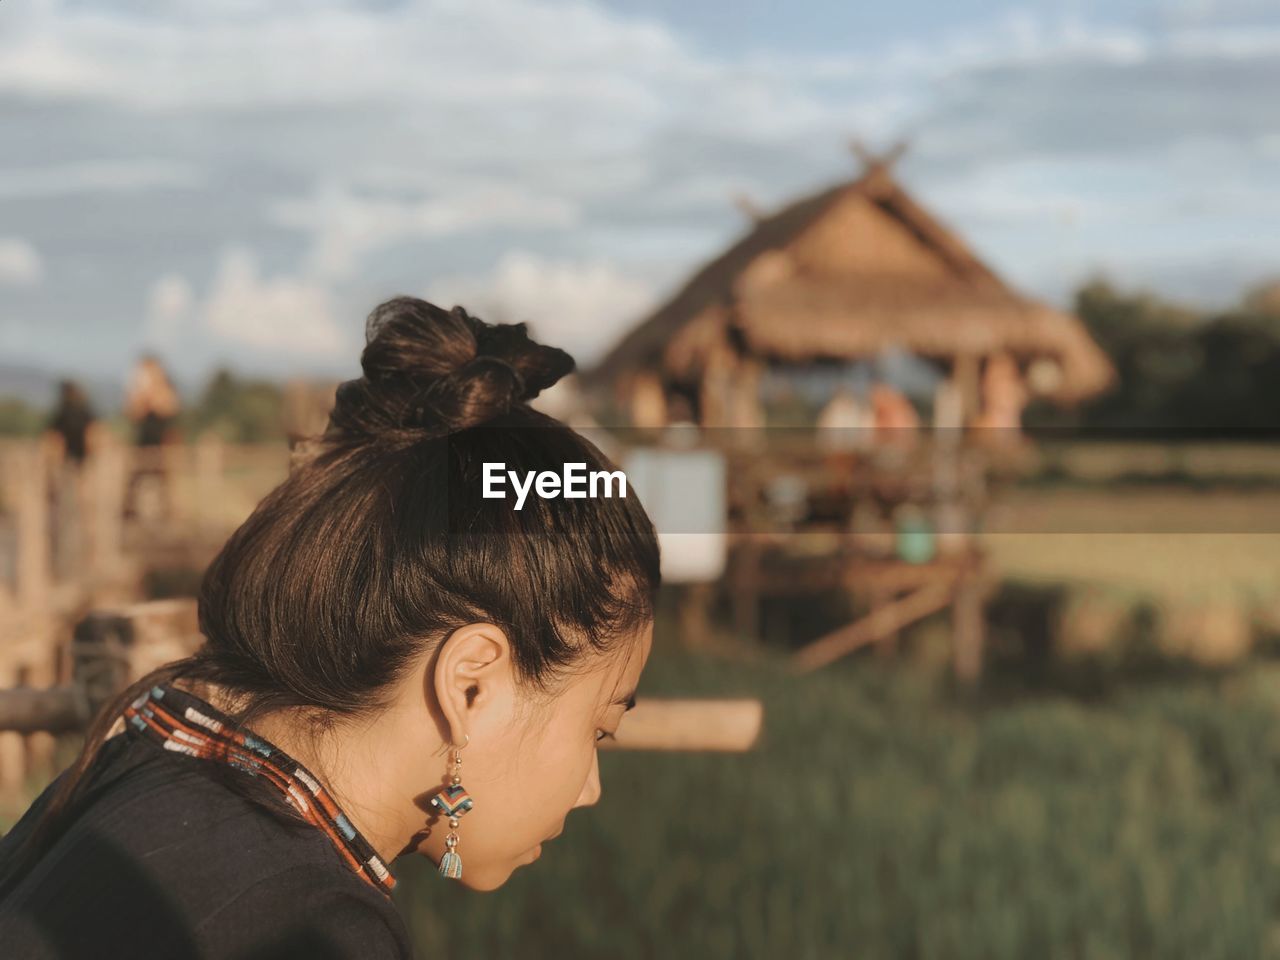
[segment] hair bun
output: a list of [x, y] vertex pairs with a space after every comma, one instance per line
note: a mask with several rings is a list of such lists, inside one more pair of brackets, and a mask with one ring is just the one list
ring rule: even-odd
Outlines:
[[522, 397], [525, 388], [524, 379], [515, 367], [501, 358], [492, 356], [477, 356], [453, 373], [428, 383], [410, 403], [404, 422], [404, 426], [422, 429], [443, 426], [450, 432], [487, 421], [505, 412]]
[[574, 360], [567, 352], [529, 339], [526, 324], [488, 324], [457, 306], [448, 311], [418, 298], [398, 297], [377, 306], [366, 321], [366, 345], [360, 361], [365, 376], [339, 386], [329, 429], [358, 434], [447, 434], [482, 424], [533, 398], [574, 369]]

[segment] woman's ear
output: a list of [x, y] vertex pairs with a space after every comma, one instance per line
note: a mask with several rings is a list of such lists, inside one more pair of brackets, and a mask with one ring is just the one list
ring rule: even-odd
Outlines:
[[500, 716], [508, 716], [514, 707], [514, 678], [510, 644], [505, 632], [494, 624], [478, 622], [455, 629], [439, 647], [432, 680], [435, 695], [442, 713], [446, 732], [452, 744], [461, 745], [470, 737], [473, 744], [478, 738], [476, 728], [496, 724]]

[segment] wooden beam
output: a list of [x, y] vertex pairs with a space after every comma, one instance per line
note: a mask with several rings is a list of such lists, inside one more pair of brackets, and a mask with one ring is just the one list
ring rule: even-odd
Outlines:
[[930, 583], [895, 601], [872, 610], [869, 614], [812, 642], [792, 656], [792, 663], [798, 673], [808, 672], [831, 663], [861, 647], [871, 643], [947, 606], [953, 600], [954, 584], [948, 581]]
[[635, 708], [628, 713], [618, 729], [616, 741], [604, 740], [601, 745], [610, 749], [708, 751], [742, 752], [752, 749], [758, 740], [763, 724], [763, 704], [757, 699], [675, 699], [638, 697]]
[[865, 144], [860, 138], [856, 137], [849, 140], [849, 148], [854, 155], [866, 168], [870, 168], [878, 161], [878, 157]]
[[[763, 705], [758, 699], [727, 699], [723, 700], [638, 698], [636, 705], [619, 728], [616, 741], [601, 741], [604, 749], [744, 752], [752, 749], [758, 740], [763, 724]], [[67, 732], [82, 729], [92, 715], [83, 690], [75, 685], [45, 689], [17, 688], [0, 691], [0, 730], [28, 733], [36, 731]]]
[[887, 168], [893, 166], [909, 148], [910, 143], [908, 139], [903, 138], [896, 141], [881, 157], [881, 163]]
[[758, 223], [767, 218], [767, 212], [762, 208], [745, 192], [735, 192], [731, 198], [735, 206], [754, 223]]
[[[889, 659], [895, 655], [900, 637], [900, 628], [896, 627], [883, 631], [875, 642], [876, 652], [882, 659]], [[872, 609], [880, 609], [893, 603], [898, 599], [898, 592], [895, 588], [882, 586], [871, 589]]]
[[879, 154], [873, 151], [859, 138], [855, 137], [849, 141], [849, 147], [851, 151], [864, 166], [867, 171], [891, 168], [909, 147], [909, 141], [905, 139], [899, 139], [885, 152]]
[[[190, 652], [199, 640], [195, 600], [183, 599], [148, 602], [91, 613], [78, 625], [72, 651], [76, 664], [71, 685], [41, 689], [21, 687], [0, 691], [0, 731], [70, 730], [84, 727], [100, 703], [148, 670]], [[753, 749], [763, 726], [763, 705], [758, 699], [667, 699], [642, 697], [619, 728], [616, 741], [602, 741], [602, 747], [637, 750], [742, 751]]]
[[82, 730], [90, 718], [87, 699], [79, 688], [72, 685], [45, 689], [18, 687], [0, 691], [0, 731], [11, 731], [26, 734], [42, 731], [61, 733]]

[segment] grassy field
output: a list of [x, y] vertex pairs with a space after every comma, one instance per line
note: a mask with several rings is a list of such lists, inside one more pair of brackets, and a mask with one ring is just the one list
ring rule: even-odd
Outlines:
[[1116, 635], [1130, 629], [1135, 618], [1152, 620], [1144, 629], [1165, 652], [1190, 653], [1210, 662], [1238, 659], [1261, 642], [1274, 642], [1280, 635], [1280, 491], [1131, 486], [1114, 489], [1045, 488], [1016, 491], [1000, 502], [982, 538], [996, 576], [1006, 587], [1059, 593], [1063, 611], [1057, 623], [1045, 627], [1060, 634], [1054, 642], [1094, 652], [1112, 643]]
[[983, 538], [1001, 572], [1015, 579], [1076, 585], [1103, 584], [1140, 593], [1212, 596], [1231, 593], [1263, 595], [1280, 589], [1280, 533], [1155, 533], [1058, 532], [1052, 533], [993, 533]]
[[943, 673], [879, 665], [869, 657], [805, 677], [788, 677], [768, 653], [743, 662], [683, 654], [666, 646], [655, 653], [642, 686], [652, 695], [761, 696], [766, 704], [766, 732], [758, 750], [742, 756], [602, 753], [603, 798], [598, 807], [572, 813], [564, 837], [499, 891], [479, 896], [455, 888], [422, 865], [399, 864], [401, 903], [422, 955], [649, 958], [965, 958], [1086, 957], [1239, 958], [1280, 956], [1280, 665], [1258, 662], [1244, 669], [1127, 685], [1121, 694], [1086, 703], [1060, 696], [978, 698], [954, 696]]

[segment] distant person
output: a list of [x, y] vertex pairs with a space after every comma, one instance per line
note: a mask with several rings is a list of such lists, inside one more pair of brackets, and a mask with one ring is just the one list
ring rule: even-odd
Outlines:
[[817, 440], [821, 449], [831, 452], [842, 452], [859, 449], [868, 445], [874, 421], [872, 412], [848, 384], [841, 384], [819, 414], [816, 424], [818, 431]]
[[144, 355], [136, 366], [129, 383], [126, 396], [125, 413], [136, 429], [136, 443], [140, 446], [155, 446], [167, 442], [180, 407], [179, 397], [165, 369], [154, 355]]
[[172, 482], [162, 447], [176, 438], [174, 426], [180, 407], [179, 396], [163, 366], [155, 356], [148, 354], [141, 358], [132, 375], [126, 392], [125, 413], [134, 426], [136, 445], [140, 451], [129, 481], [125, 502], [125, 516], [135, 516], [138, 512], [138, 488], [150, 480], [157, 484], [163, 517], [172, 517]]
[[112, 960], [116, 958], [399, 960], [412, 956], [409, 933], [393, 898], [395, 860], [424, 856], [436, 865], [438, 881], [491, 892], [538, 859], [572, 811], [601, 801], [599, 741], [616, 738], [651, 652], [661, 563], [655, 526], [637, 496], [540, 499], [522, 510], [484, 495], [484, 465], [498, 455], [520, 477], [558, 463], [585, 463], [587, 473], [619, 469], [592, 442], [529, 403], [573, 368], [571, 355], [529, 339], [524, 324], [493, 324], [413, 297], [384, 302], [369, 319], [359, 378], [342, 383], [317, 451], [267, 494], [209, 564], [198, 595], [202, 647], [141, 677], [99, 709], [76, 761], [47, 788], [0, 843], [0, 956], [7, 960]]
[[57, 458], [65, 461], [77, 469], [83, 466], [91, 445], [91, 433], [96, 423], [95, 415], [85, 390], [73, 380], [65, 379], [60, 382], [58, 403], [46, 426], [48, 437]]
[[688, 398], [682, 395], [677, 395], [672, 398], [668, 410], [667, 426], [688, 427], [697, 427], [695, 412], [692, 404]]
[[652, 373], [644, 373], [637, 378], [632, 388], [630, 403], [631, 426], [639, 430], [659, 430], [668, 424], [668, 413], [666, 397], [660, 377]]
[[1016, 444], [1022, 439], [1021, 428], [1022, 414], [1028, 400], [1028, 392], [1015, 360], [1008, 353], [999, 353], [987, 359], [981, 382], [982, 409], [971, 425], [979, 430], [979, 438], [990, 444], [1007, 445]]
[[871, 396], [873, 419], [877, 442], [899, 446], [908, 447], [913, 446], [920, 424], [919, 416], [910, 400], [899, 390], [887, 383], [879, 382], [872, 387]]
[[84, 568], [86, 547], [85, 526], [89, 512], [87, 502], [88, 494], [84, 466], [95, 445], [99, 426], [85, 390], [73, 380], [65, 379], [60, 382], [57, 405], [46, 425], [43, 437], [49, 477], [48, 491], [52, 540], [51, 547], [54, 572], [59, 579], [72, 579]]

